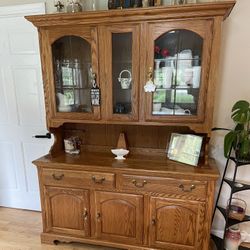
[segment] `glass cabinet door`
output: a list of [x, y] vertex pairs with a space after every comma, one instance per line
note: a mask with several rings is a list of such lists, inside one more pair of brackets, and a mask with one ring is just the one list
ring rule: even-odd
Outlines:
[[195, 121], [202, 120], [204, 115], [205, 95], [206, 72], [208, 69], [204, 62], [208, 59], [207, 42], [205, 38], [206, 26], [201, 22], [197, 29], [189, 23], [180, 23], [176, 25], [167, 24], [164, 30], [157, 25], [151, 28], [152, 35], [153, 39], [150, 50], [150, 58], [152, 58], [148, 65], [152, 68], [153, 82], [156, 88], [147, 101], [148, 105], [147, 114], [147, 119], [154, 120], [166, 120], [173, 121], [184, 120]]
[[138, 88], [139, 74], [138, 63], [135, 62], [139, 57], [139, 34], [137, 26], [127, 27], [128, 26], [119, 28], [117, 27], [107, 28], [106, 32], [107, 50], [106, 57], [108, 73], [107, 76], [107, 114], [109, 120], [138, 120]]
[[90, 97], [90, 90], [92, 86], [91, 81], [92, 64], [91, 63], [91, 47], [89, 43], [80, 37], [70, 36], [66, 36], [56, 40], [52, 46], [54, 69], [55, 92], [57, 101], [56, 106], [57, 112], [80, 112], [91, 113], [92, 109]]
[[70, 118], [71, 119], [96, 119], [100, 116], [99, 107], [93, 106], [93, 102], [91, 100], [91, 91], [93, 88], [93, 84], [97, 82], [96, 78], [97, 68], [92, 59], [92, 52], [93, 48], [91, 43], [91, 39], [85, 39], [84, 37], [77, 35], [61, 35], [59, 38], [55, 39], [51, 45], [51, 52], [53, 72], [53, 80], [54, 84], [51, 90], [53, 103], [54, 117], [64, 119]]

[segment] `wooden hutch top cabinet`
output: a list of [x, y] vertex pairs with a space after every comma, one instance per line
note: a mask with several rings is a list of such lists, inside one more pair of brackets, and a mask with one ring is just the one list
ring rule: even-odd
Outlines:
[[[43, 222], [42, 243], [52, 243], [58, 241], [87, 243], [129, 249], [208, 250], [209, 242], [215, 183], [219, 175], [213, 160], [208, 159], [207, 145], [212, 125], [214, 100], [220, 47], [221, 23], [229, 15], [236, 1], [222, 1], [213, 3], [169, 6], [101, 11], [90, 11], [79, 13], [65, 13], [31, 16], [25, 17], [38, 28], [44, 85], [47, 122], [48, 130], [54, 134], [55, 142], [49, 154], [35, 161], [39, 175]], [[193, 133], [202, 135], [206, 138], [202, 151], [202, 155], [198, 168], [168, 160], [166, 156], [166, 146], [173, 132], [186, 134]], [[109, 150], [116, 147], [117, 140], [121, 132], [126, 134], [130, 152], [128, 158], [123, 161], [115, 160]], [[82, 140], [81, 155], [69, 155], [64, 152], [64, 138], [76, 136]]]

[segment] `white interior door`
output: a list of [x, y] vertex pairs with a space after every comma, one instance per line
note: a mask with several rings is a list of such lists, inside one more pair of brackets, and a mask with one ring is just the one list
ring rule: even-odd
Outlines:
[[38, 36], [36, 28], [24, 18], [25, 15], [40, 14], [45, 13], [45, 8], [44, 3], [36, 3], [16, 6], [0, 7], [0, 206], [37, 210], [41, 209], [40, 208], [38, 180], [35, 166], [31, 162], [42, 155], [47, 154], [52, 143], [52, 139], [39, 139], [33, 138], [34, 135], [47, 133], [45, 119], [44, 100], [40, 62]]

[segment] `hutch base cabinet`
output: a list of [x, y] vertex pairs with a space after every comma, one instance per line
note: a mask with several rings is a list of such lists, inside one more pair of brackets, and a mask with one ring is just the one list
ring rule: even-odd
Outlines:
[[[218, 1], [213, 3], [112, 10], [108, 11], [90, 11], [79, 13], [63, 13], [25, 17], [38, 28], [39, 34], [45, 97], [47, 125], [49, 132], [53, 134], [55, 141], [48, 155], [33, 162], [38, 167], [43, 221], [43, 232], [41, 238], [43, 243], [72, 242], [80, 242], [127, 249], [205, 250], [209, 247], [211, 218], [213, 207], [215, 183], [219, 176], [217, 169], [213, 161], [208, 158], [208, 146], [213, 120], [214, 98], [219, 57], [221, 28], [222, 22], [230, 13], [236, 1]], [[196, 134], [204, 137], [198, 167], [194, 167], [169, 160], [165, 155], [172, 133]], [[126, 160], [115, 160], [110, 150], [116, 148], [120, 133], [125, 133], [130, 153]], [[75, 146], [67, 144], [73, 138], [81, 143], [80, 154], [73, 155], [64, 152]]]
[[112, 246], [124, 249], [167, 249], [171, 250], [208, 249], [210, 234], [210, 227], [214, 195], [214, 189], [218, 173], [212, 161], [201, 168], [195, 168], [166, 160], [151, 159], [147, 156], [139, 157], [131, 157], [124, 162], [118, 162], [106, 153], [92, 153], [83, 153], [79, 156], [59, 156], [51, 159], [48, 155], [34, 162], [38, 167], [43, 213], [44, 232], [42, 234], [42, 243], [69, 242], [81, 242], [106, 246]]

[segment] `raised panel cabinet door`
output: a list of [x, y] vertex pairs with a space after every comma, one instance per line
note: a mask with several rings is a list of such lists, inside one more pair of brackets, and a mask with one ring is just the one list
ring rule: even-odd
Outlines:
[[43, 65], [43, 74], [45, 86], [46, 105], [47, 117], [52, 119], [50, 126], [58, 126], [68, 120], [100, 120], [100, 110], [101, 100], [94, 102], [92, 97], [93, 90], [97, 90], [100, 88], [99, 83], [98, 53], [97, 34], [97, 28], [91, 27], [78, 26], [78, 27], [56, 29], [54, 28], [40, 29], [40, 36]]
[[89, 204], [89, 192], [86, 190], [65, 188], [51, 187], [45, 187], [44, 191], [45, 193], [46, 219], [46, 224], [45, 231], [48, 232], [61, 233], [70, 235], [75, 236], [89, 236], [90, 232]]
[[139, 83], [140, 57], [139, 53], [140, 25], [120, 25], [118, 26], [114, 25], [107, 27], [106, 26], [101, 28], [101, 34], [100, 39], [105, 40], [100, 43], [105, 53], [104, 66], [105, 66], [106, 84], [105, 92], [106, 94], [106, 115], [108, 120], [123, 121], [138, 121]]
[[192, 249], [197, 250], [204, 249], [202, 243], [202, 236], [203, 226], [204, 220], [205, 204], [200, 202], [186, 201], [182, 201], [174, 200], [163, 198], [151, 198], [151, 207], [150, 217], [151, 221], [150, 230], [150, 246], [155, 247], [171, 250], [183, 250]]
[[182, 21], [159, 23], [149, 23], [147, 29], [147, 71], [148, 79], [152, 80], [156, 88], [153, 93], [146, 93], [146, 115], [145, 119], [148, 121], [175, 122], [204, 122], [207, 97], [207, 90], [209, 78], [210, 53], [212, 41], [212, 27], [213, 22], [210, 20], [187, 20]]
[[139, 195], [117, 193], [99, 192], [95, 192], [96, 204], [96, 226], [97, 236], [99, 239], [130, 244], [139, 244], [142, 242], [143, 224], [143, 196]]

